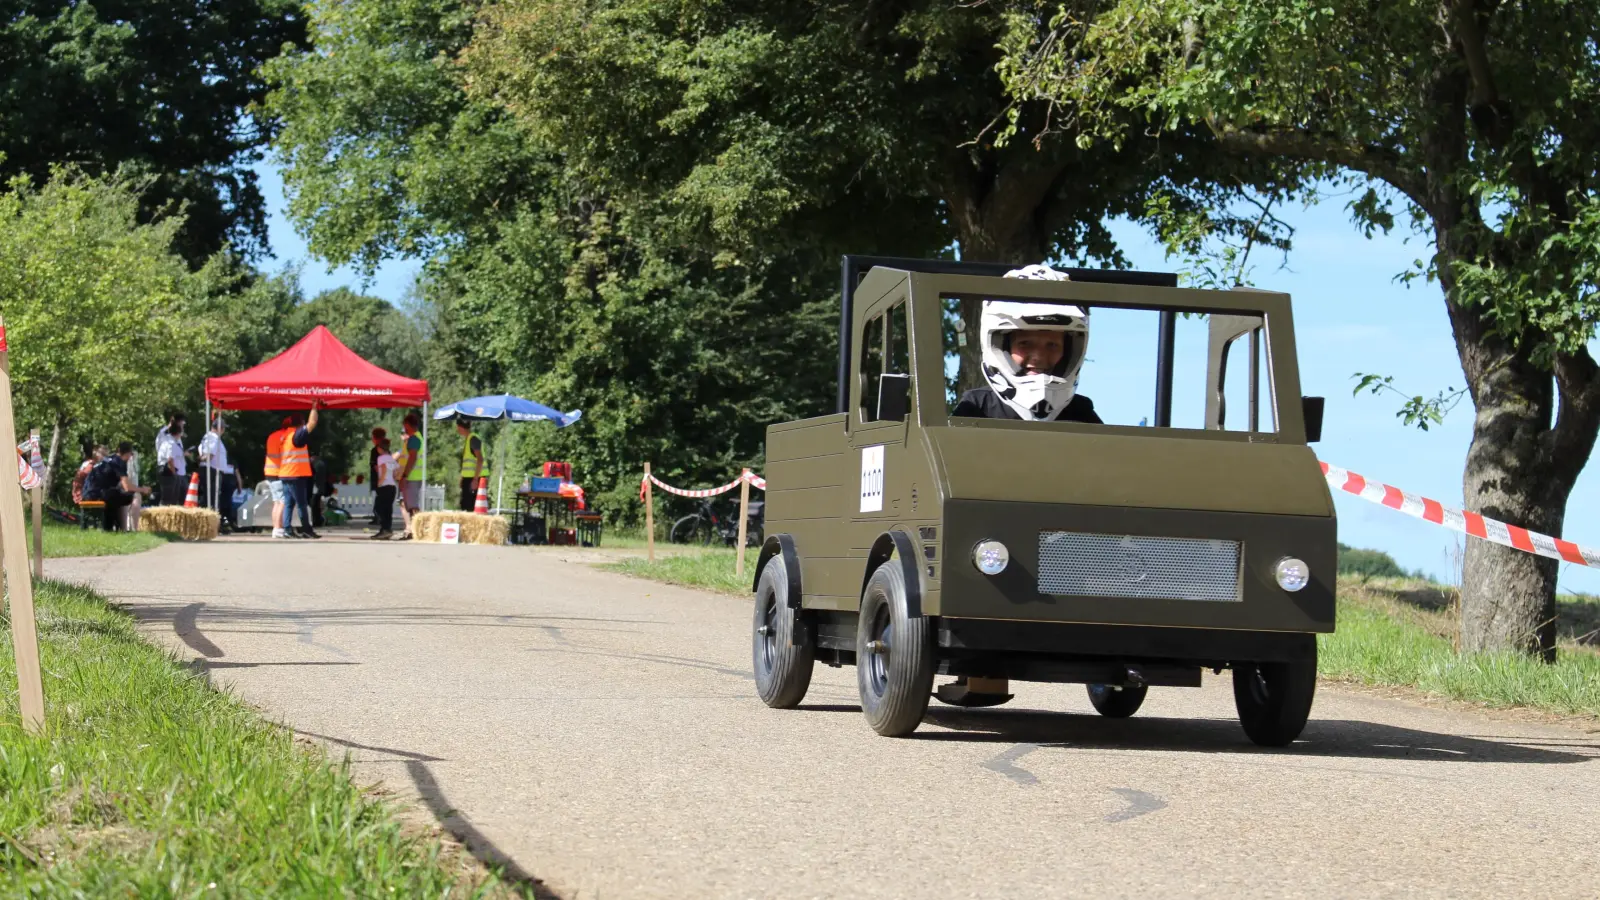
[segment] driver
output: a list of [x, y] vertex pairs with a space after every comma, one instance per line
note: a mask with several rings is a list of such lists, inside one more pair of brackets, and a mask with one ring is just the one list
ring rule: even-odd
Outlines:
[[[1051, 421], [1102, 423], [1089, 398], [1076, 392], [1077, 377], [1086, 354], [1089, 317], [1087, 311], [1072, 305], [992, 300], [984, 300], [981, 321], [982, 371], [990, 386], [966, 391], [951, 416]], [[945, 704], [966, 707], [996, 706], [1011, 700], [1008, 679], [962, 675], [956, 681], [939, 686], [934, 695]], [[1067, 275], [1040, 264], [1006, 273], [1006, 277], [1067, 281]]]
[[[984, 300], [980, 323], [982, 347], [981, 369], [989, 386], [964, 392], [951, 416], [1095, 423], [1102, 423], [1089, 398], [1076, 392], [1077, 378], [1087, 350], [1089, 315], [1083, 308], [1071, 305], [995, 300]], [[1040, 264], [1009, 272], [1006, 277], [1067, 281], [1067, 275]]]

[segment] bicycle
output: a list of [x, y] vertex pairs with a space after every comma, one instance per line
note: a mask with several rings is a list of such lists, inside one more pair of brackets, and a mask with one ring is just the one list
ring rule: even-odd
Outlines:
[[[719, 515], [712, 500], [703, 499], [698, 501], [696, 512], [681, 517], [673, 523], [668, 536], [669, 542], [677, 544], [699, 544], [710, 547], [716, 541], [728, 547], [736, 546], [738, 538], [738, 526], [736, 517]], [[763, 542], [763, 519], [764, 501], [751, 501], [749, 505], [746, 528], [746, 547], [759, 547]]]

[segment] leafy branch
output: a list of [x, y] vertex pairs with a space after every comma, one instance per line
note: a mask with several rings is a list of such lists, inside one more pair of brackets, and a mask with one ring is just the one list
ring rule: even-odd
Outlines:
[[1436, 396], [1429, 398], [1422, 395], [1409, 395], [1393, 385], [1394, 377], [1375, 374], [1357, 372], [1351, 377], [1359, 380], [1351, 395], [1358, 396], [1364, 391], [1374, 395], [1392, 393], [1404, 399], [1404, 403], [1396, 415], [1407, 426], [1414, 425], [1424, 431], [1429, 430], [1430, 424], [1442, 424], [1445, 418], [1468, 392], [1466, 388], [1441, 390]]

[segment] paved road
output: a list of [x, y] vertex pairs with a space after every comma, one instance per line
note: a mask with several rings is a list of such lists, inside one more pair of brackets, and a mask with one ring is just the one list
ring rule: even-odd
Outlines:
[[1600, 734], [1522, 724], [1323, 689], [1304, 741], [1278, 753], [1251, 747], [1236, 724], [1226, 675], [1197, 690], [1154, 690], [1139, 716], [1119, 723], [1094, 716], [1079, 686], [1020, 685], [1014, 706], [969, 712], [937, 707], [911, 739], [877, 738], [859, 716], [852, 669], [819, 668], [804, 710], [779, 712], [760, 705], [750, 677], [747, 601], [626, 579], [562, 559], [582, 551], [324, 541], [316, 544], [251, 541], [169, 546], [136, 557], [49, 561], [50, 576], [91, 582], [137, 611], [152, 634], [299, 731], [351, 751], [359, 774], [420, 798], [478, 853], [508, 860], [565, 898], [984, 897], [1596, 897], [1600, 892]]

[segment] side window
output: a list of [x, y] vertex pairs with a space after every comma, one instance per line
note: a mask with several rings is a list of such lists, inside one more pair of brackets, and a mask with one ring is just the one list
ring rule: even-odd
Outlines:
[[886, 321], [885, 316], [880, 314], [869, 320], [864, 327], [862, 345], [859, 352], [860, 410], [860, 422], [875, 422], [880, 377], [884, 370], [884, 352]]
[[886, 373], [911, 375], [910, 365], [908, 309], [907, 304], [902, 303], [888, 311], [888, 332], [886, 366]]
[[1210, 409], [1208, 427], [1231, 431], [1276, 432], [1277, 426], [1270, 367], [1267, 363], [1264, 329], [1260, 316], [1214, 317], [1221, 333], [1213, 333], [1213, 343], [1221, 342], [1220, 353], [1212, 362]]

